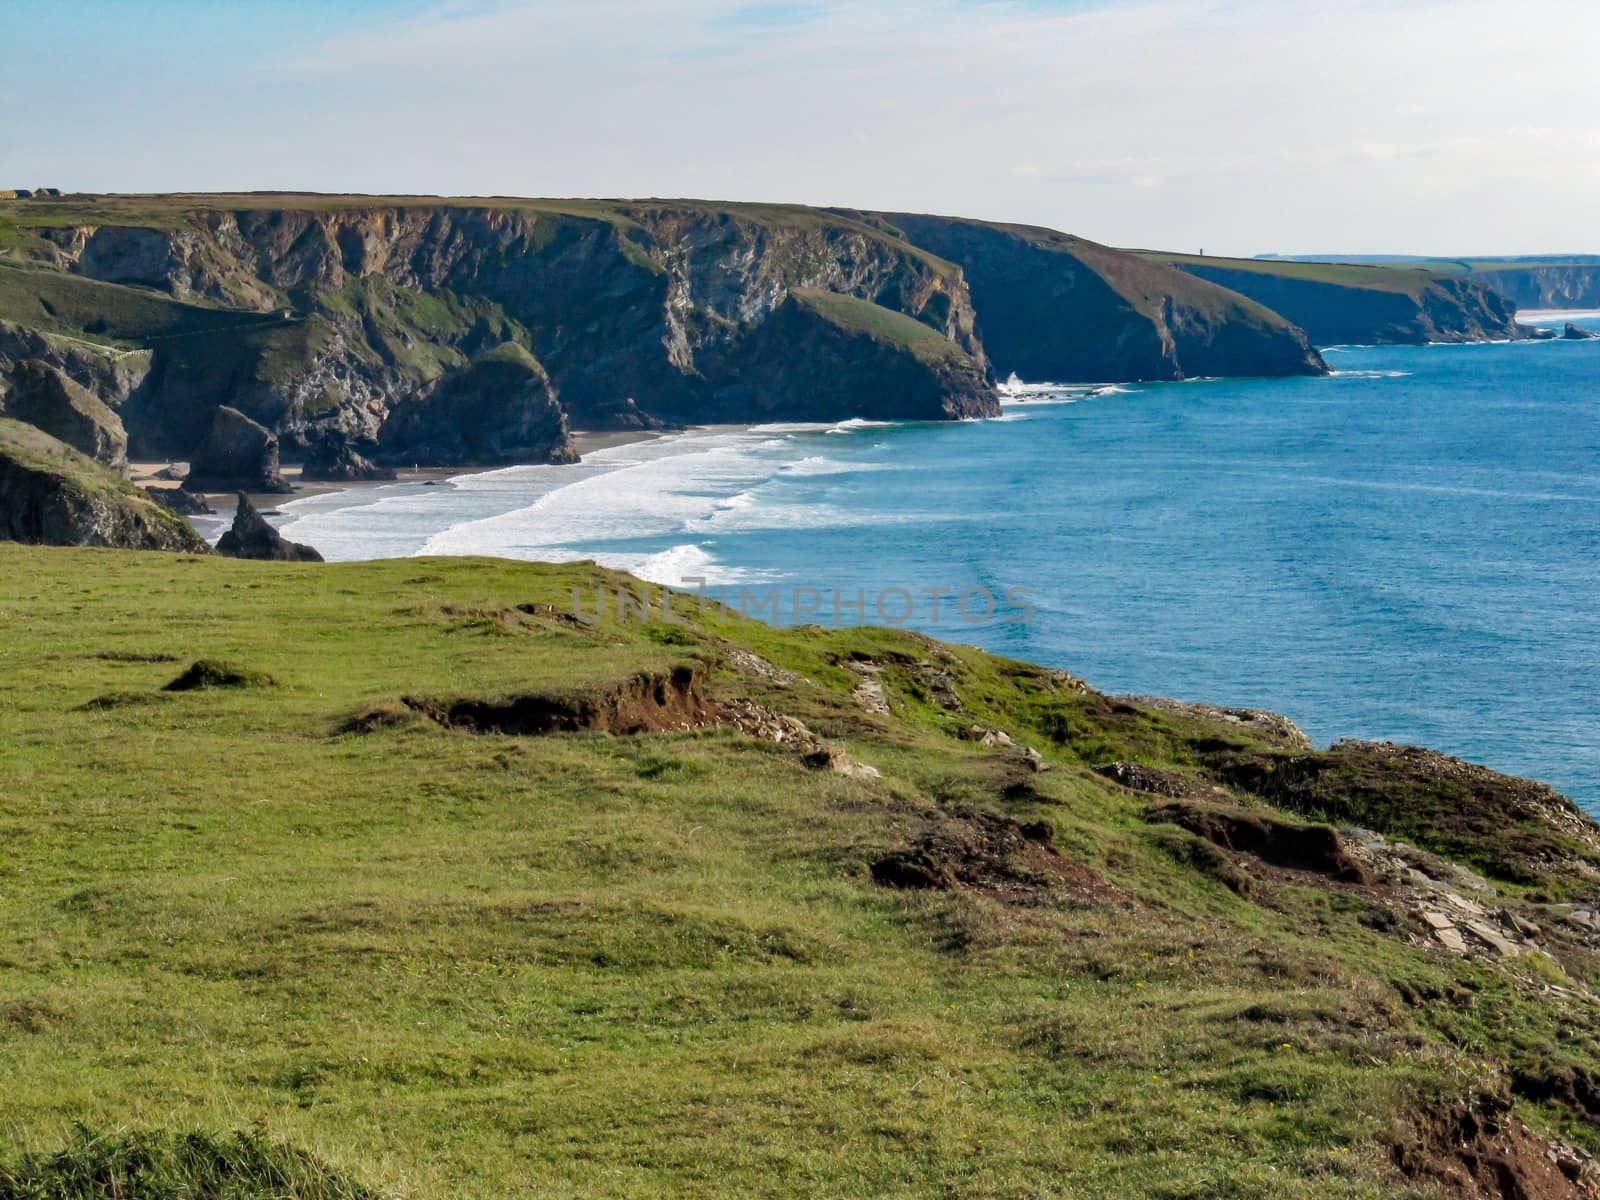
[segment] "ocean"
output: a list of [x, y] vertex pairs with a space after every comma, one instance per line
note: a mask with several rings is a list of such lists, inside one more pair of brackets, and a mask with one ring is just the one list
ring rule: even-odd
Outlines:
[[[1199, 381], [1101, 388], [1032, 386], [1014, 389], [999, 420], [951, 424], [784, 425], [696, 431], [594, 452], [579, 465], [522, 467], [458, 477], [443, 484], [370, 487], [286, 503], [277, 522], [285, 534], [339, 560], [429, 554], [600, 561], [662, 584], [700, 589], [765, 618], [793, 621], [893, 623], [1074, 672], [1103, 690], [1269, 708], [1292, 717], [1319, 744], [1352, 736], [1419, 743], [1555, 786], [1600, 816], [1600, 712], [1594, 675], [1600, 644], [1600, 341], [1329, 349], [1331, 378]], [[1600, 315], [1574, 318], [1600, 331]]]

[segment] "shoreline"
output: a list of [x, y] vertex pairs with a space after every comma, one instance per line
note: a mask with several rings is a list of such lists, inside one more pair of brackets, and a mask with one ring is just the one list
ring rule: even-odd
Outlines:
[[[504, 463], [491, 465], [425, 466], [396, 470], [393, 479], [336, 481], [302, 481], [300, 464], [281, 466], [280, 473], [293, 489], [289, 492], [265, 493], [245, 493], [251, 504], [264, 516], [274, 516], [286, 505], [326, 495], [403, 485], [438, 484], [454, 478], [519, 467], [562, 464]], [[649, 441], [687, 430], [596, 430], [572, 432], [571, 439], [580, 461], [590, 453], [619, 446]], [[129, 479], [136, 487], [178, 490], [180, 481], [160, 478], [158, 474], [174, 465], [169, 461], [129, 462]], [[215, 514], [195, 514], [201, 521], [221, 521], [225, 529], [235, 508], [238, 493], [230, 491], [198, 493]]]

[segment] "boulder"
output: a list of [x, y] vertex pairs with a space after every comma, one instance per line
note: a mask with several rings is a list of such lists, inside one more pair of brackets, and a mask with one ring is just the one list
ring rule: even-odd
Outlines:
[[230, 557], [277, 561], [318, 562], [324, 561], [319, 552], [308, 546], [287, 540], [259, 514], [245, 494], [239, 493], [238, 505], [232, 526], [220, 539], [216, 548], [219, 553]]
[[174, 512], [184, 515], [215, 515], [215, 511], [197, 494], [178, 488], [145, 487], [141, 489], [153, 500]]
[[280, 474], [278, 438], [265, 427], [234, 408], [220, 405], [216, 410], [206, 436], [191, 457], [189, 474], [183, 486], [192, 491], [219, 491], [236, 490], [257, 493], [285, 493], [291, 490]]
[[1565, 326], [1562, 336], [1564, 340], [1588, 340], [1600, 338], [1600, 334], [1568, 322]]
[[128, 438], [120, 417], [93, 394], [52, 365], [35, 359], [17, 362], [11, 371], [11, 388], [3, 403], [3, 414], [33, 425], [84, 454], [118, 471], [126, 470]]

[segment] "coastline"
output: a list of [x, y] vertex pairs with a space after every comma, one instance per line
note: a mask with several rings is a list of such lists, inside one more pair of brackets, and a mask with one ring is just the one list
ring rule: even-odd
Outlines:
[[[393, 479], [337, 481], [303, 481], [299, 464], [281, 466], [280, 473], [293, 490], [286, 493], [246, 493], [251, 504], [264, 515], [271, 516], [284, 506], [325, 495], [356, 492], [400, 485], [434, 485], [455, 478], [504, 469], [510, 466], [539, 465], [502, 463], [490, 465], [419, 466], [409, 470], [397, 469]], [[580, 459], [596, 451], [634, 443], [651, 441], [679, 430], [579, 430], [570, 435]], [[169, 461], [139, 461], [129, 463], [129, 478], [136, 487], [177, 490], [181, 485], [179, 481], [160, 477], [159, 473], [174, 465]], [[201, 520], [209, 522], [221, 520], [225, 528], [235, 507], [237, 492], [209, 492], [199, 493], [215, 515], [200, 515]], [[202, 534], [210, 536], [209, 530], [201, 529]]]

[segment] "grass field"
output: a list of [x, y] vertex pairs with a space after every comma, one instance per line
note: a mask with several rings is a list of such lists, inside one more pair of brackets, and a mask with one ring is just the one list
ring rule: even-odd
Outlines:
[[[756, 222], [770, 229], [821, 230], [853, 229], [874, 240], [892, 240], [875, 227], [843, 212], [793, 204], [675, 199], [551, 199], [516, 197], [459, 197], [262, 192], [258, 193], [210, 193], [69, 195], [58, 199], [0, 200], [0, 252], [25, 251], [36, 242], [39, 230], [86, 225], [121, 225], [168, 229], [183, 228], [203, 214], [215, 212], [286, 211], [323, 212], [406, 209], [477, 209], [604, 221], [625, 232], [672, 215]], [[894, 239], [900, 251], [946, 275], [955, 268], [934, 255]]]
[[920, 361], [931, 364], [966, 361], [968, 357], [960, 347], [929, 325], [903, 313], [851, 296], [814, 289], [795, 289], [790, 293], [796, 301], [842, 330], [863, 334], [897, 348], [908, 350]]
[[[0, 1197], [106, 1195], [69, 1183], [134, 1171], [199, 1189], [142, 1195], [399, 1196], [1371, 1197], [1426, 1194], [1398, 1177], [1390, 1149], [1416, 1114], [1506, 1092], [1511, 1073], [1567, 1035], [1565, 1055], [1591, 1055], [1582, 1004], [1545, 997], [1551, 967], [1470, 963], [1392, 936], [1364, 902], [1289, 876], [1244, 889], [1186, 833], [1146, 819], [1148, 801], [1088, 769], [1127, 757], [1188, 771], [1207, 753], [1265, 751], [1247, 728], [1111, 704], [1062, 676], [889, 630], [776, 630], [679, 603], [682, 625], [570, 621], [573, 588], [636, 586], [590, 566], [431, 559], [320, 567], [0, 545], [0, 1079]], [[816, 771], [785, 747], [719, 727], [638, 735], [473, 733], [425, 718], [455, 702], [599, 696], [618, 681], [694, 664], [715, 703], [752, 700], [804, 721], [882, 777]], [[1053, 825], [1055, 882], [1011, 866], [985, 884], [919, 892], [878, 886], [868, 869], [883, 853], [981, 814]], [[1054, 769], [1034, 775], [1016, 750], [961, 738], [974, 721], [1041, 748]], [[853, 660], [878, 664], [892, 712], [874, 715], [855, 701]], [[165, 690], [200, 659], [233, 664], [242, 686]], [[1595, 1142], [1592, 1132], [1553, 1106], [1522, 1101], [1517, 1111], [1541, 1129]], [[945, 685], [960, 693], [959, 715], [937, 702]]]
[[1432, 271], [1420, 264], [1411, 265], [1328, 263], [1312, 263], [1282, 260], [1239, 259], [1161, 252], [1139, 251], [1140, 255], [1150, 260], [1179, 266], [1198, 265], [1210, 268], [1243, 271], [1277, 278], [1404, 294], [1414, 298], [1420, 296], [1429, 283]]
[[46, 268], [0, 261], [0, 318], [45, 332], [81, 338], [100, 344], [121, 348], [144, 347], [184, 336], [278, 327], [284, 323], [280, 315], [215, 308], [179, 302], [152, 290], [96, 281]]

